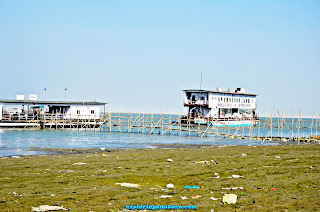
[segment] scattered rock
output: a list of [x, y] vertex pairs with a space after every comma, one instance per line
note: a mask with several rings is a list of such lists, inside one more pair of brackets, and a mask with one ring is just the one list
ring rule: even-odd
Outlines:
[[229, 178], [239, 178], [244, 176], [237, 175], [233, 175], [230, 177], [226, 177]]
[[65, 173], [69, 173], [74, 171], [71, 170], [61, 170], [58, 172]]
[[58, 206], [40, 205], [42, 206], [36, 207], [32, 207], [32, 212], [39, 212], [54, 211], [59, 211], [63, 210], [66, 211], [70, 210], [69, 208], [65, 208]]
[[80, 162], [72, 164], [73, 165], [86, 165], [86, 163]]
[[175, 186], [171, 183], [170, 183], [166, 185], [166, 188], [171, 189], [173, 189]]
[[125, 183], [117, 183], [114, 185], [119, 185], [124, 187], [135, 188], [139, 188], [140, 185], [139, 184]]
[[219, 190], [232, 190], [230, 191], [234, 190], [238, 190], [237, 189], [243, 190], [243, 187], [235, 187], [231, 186], [226, 188], [222, 188]]
[[171, 198], [173, 196], [169, 195], [162, 195], [158, 198]]
[[201, 198], [201, 195], [196, 195], [191, 197], [194, 199], [198, 199]]
[[211, 163], [216, 164], [218, 164], [218, 162], [214, 160], [209, 160], [211, 161], [197, 161], [192, 163], [197, 163], [210, 165]]
[[169, 158], [167, 158], [166, 161], [169, 162], [173, 162], [173, 160]]
[[233, 194], [225, 194], [223, 197], [222, 201], [223, 203], [234, 204], [237, 202], [237, 195]]

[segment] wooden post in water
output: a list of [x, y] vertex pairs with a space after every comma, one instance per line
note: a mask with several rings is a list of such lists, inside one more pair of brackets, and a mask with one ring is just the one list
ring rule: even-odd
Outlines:
[[293, 114], [293, 109], [292, 112], [292, 138], [294, 138], [293, 125], [294, 125]]
[[118, 114], [118, 129], [120, 133], [121, 131], [121, 124], [120, 111]]
[[169, 119], [169, 133], [168, 131], [169, 135], [171, 135], [172, 125], [171, 121], [172, 123], [171, 116], [170, 114]]
[[199, 136], [200, 132], [200, 124], [201, 120], [200, 116], [198, 116], [199, 118], [197, 132], [197, 138]]
[[143, 113], [142, 122], [143, 127], [142, 128], [142, 133], [145, 133], [145, 120], [146, 114]]
[[78, 113], [77, 126], [78, 131], [79, 129], [79, 115]]
[[314, 119], [316, 119], [315, 122], [316, 123], [315, 126], [316, 134], [314, 135], [317, 135], [317, 130], [318, 126], [317, 117]]
[[57, 116], [58, 110], [56, 110], [56, 116], [55, 120], [56, 118], [55, 122], [56, 122], [55, 128], [57, 129], [57, 125], [58, 119], [57, 121], [58, 117]]
[[259, 135], [260, 129], [260, 123], [261, 121], [259, 119], [258, 132], [258, 138], [260, 138], [260, 133]]
[[270, 123], [271, 129], [270, 133], [271, 131], [271, 140], [273, 136], [273, 131], [272, 133], [273, 129], [273, 120], [272, 107], [271, 109], [271, 113], [270, 117], [271, 125]]
[[[242, 126], [242, 139], [244, 136], [244, 127], [245, 119], [244, 121], [243, 119]], [[242, 118], [244, 119], [244, 117]]]
[[152, 132], [153, 126], [153, 112], [151, 115], [151, 127], [150, 131]]
[[164, 125], [163, 121], [164, 123], [163, 115], [161, 115], [161, 127], [159, 133], [161, 135], [163, 131], [163, 123]]
[[283, 111], [282, 110], [282, 114], [281, 125], [281, 140], [283, 138], [283, 134], [284, 124], [285, 120], [284, 119]]
[[188, 116], [187, 119], [187, 133], [190, 138], [190, 116]]
[[279, 107], [278, 110], [278, 137], [280, 137], [280, 116]]
[[137, 133], [140, 133], [140, 124], [141, 118], [140, 117], [140, 113], [138, 113], [137, 116], [137, 126], [138, 124], [137, 129]]
[[178, 117], [179, 124], [179, 128], [180, 134], [181, 137], [181, 129], [182, 125], [181, 127], [182, 123], [182, 119], [183, 115], [182, 117], [180, 113], [179, 115], [179, 119]]
[[109, 131], [112, 132], [112, 115], [110, 111], [109, 112], [108, 116], [109, 122]]
[[297, 126], [298, 128], [298, 139], [300, 139], [300, 120], [301, 116], [301, 112], [299, 109], [299, 114]]
[[312, 136], [313, 120], [314, 114], [313, 112], [312, 118], [312, 122], [310, 126], [311, 130], [311, 132], [310, 136]]

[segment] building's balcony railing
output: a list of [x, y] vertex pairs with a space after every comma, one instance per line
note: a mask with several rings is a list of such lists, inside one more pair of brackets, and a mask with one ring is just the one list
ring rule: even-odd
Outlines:
[[184, 105], [186, 106], [190, 105], [203, 106], [208, 106], [208, 101], [206, 100], [199, 100], [191, 101], [193, 100], [184, 99]]
[[2, 113], [2, 115], [0, 118], [1, 121], [12, 122], [20, 122], [41, 121], [47, 121], [45, 122], [60, 120], [102, 120], [105, 118], [105, 114], [86, 114], [82, 115], [78, 114], [53, 113], [49, 113], [47, 112], [42, 114], [40, 113]]

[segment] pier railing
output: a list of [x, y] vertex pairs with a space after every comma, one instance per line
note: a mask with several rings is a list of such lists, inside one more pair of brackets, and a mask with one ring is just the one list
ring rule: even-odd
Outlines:
[[2, 117], [1, 121], [2, 123], [1, 127], [21, 127], [25, 128], [29, 127], [36, 128], [55, 128], [53, 129], [62, 128], [91, 129], [101, 128], [105, 124], [106, 118], [105, 114], [97, 115], [88, 114], [86, 115], [75, 114], [55, 113], [48, 113], [42, 112], [44, 113], [2, 113]]
[[137, 133], [167, 135], [173, 135], [207, 137], [213, 136], [234, 139], [242, 139], [261, 140], [263, 144], [264, 140], [275, 141], [302, 141], [311, 142], [320, 140], [319, 132], [320, 130], [320, 115], [309, 118], [302, 118], [301, 112], [296, 116], [286, 116], [279, 113], [257, 119], [252, 117], [228, 118], [212, 118], [192, 117], [184, 115], [170, 114], [130, 113], [116, 113], [107, 113], [94, 116], [90, 115], [75, 115], [55, 113], [31, 114], [33, 113], [22, 114], [2, 113], [1, 126], [32, 128], [61, 129], [82, 129], [86, 130], [90, 129], [108, 132]]
[[235, 139], [244, 139], [261, 140], [263, 143], [265, 140], [274, 141], [304, 141], [308, 142], [319, 141], [320, 115], [318, 118], [304, 119], [300, 116], [295, 118], [291, 117], [279, 116], [260, 117], [259, 119], [251, 117], [231, 118], [216, 118], [212, 119], [206, 118], [200, 118], [201, 121], [196, 122], [197, 118], [185, 116], [186, 115], [164, 114], [127, 113], [108, 113], [106, 117], [106, 122], [103, 130], [110, 132], [133, 133], [168, 135], [199, 136], [211, 136]]

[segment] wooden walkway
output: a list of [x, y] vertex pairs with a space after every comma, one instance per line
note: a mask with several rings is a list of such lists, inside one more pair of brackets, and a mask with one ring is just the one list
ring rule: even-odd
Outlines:
[[[131, 113], [108, 113], [106, 116], [106, 123], [102, 131], [126, 133], [140, 133], [149, 134], [170, 135], [193, 136], [202, 137], [207, 136], [212, 136], [233, 139], [247, 139], [266, 141], [284, 141], [307, 142], [320, 142], [320, 137], [318, 133], [320, 125], [320, 119], [305, 120], [301, 118], [275, 117], [267, 117], [257, 122], [255, 126], [248, 126], [244, 125], [235, 127], [231, 127], [227, 125], [217, 126], [194, 124], [193, 120], [180, 115], [164, 114], [153, 114]], [[221, 120], [211, 120], [207, 122], [217, 122], [222, 121]], [[227, 119], [223, 121], [227, 124]], [[244, 123], [244, 119], [239, 121]]]

